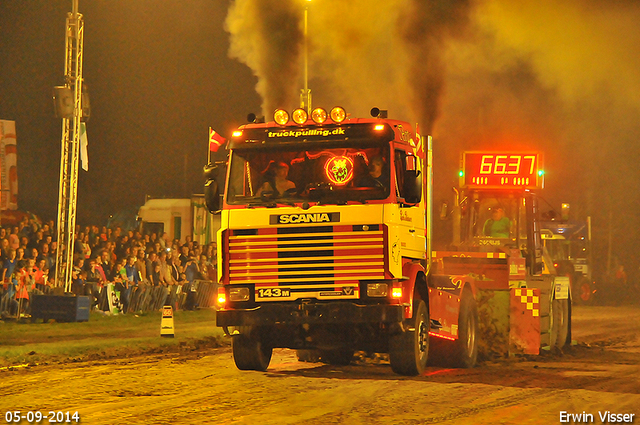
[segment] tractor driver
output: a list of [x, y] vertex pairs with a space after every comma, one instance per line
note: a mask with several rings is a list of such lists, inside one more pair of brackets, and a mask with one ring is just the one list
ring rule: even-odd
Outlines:
[[505, 216], [504, 209], [501, 207], [495, 207], [491, 209], [491, 218], [487, 219], [484, 225], [483, 230], [483, 235], [498, 238], [509, 238], [510, 234], [510, 229], [511, 223], [508, 217]]

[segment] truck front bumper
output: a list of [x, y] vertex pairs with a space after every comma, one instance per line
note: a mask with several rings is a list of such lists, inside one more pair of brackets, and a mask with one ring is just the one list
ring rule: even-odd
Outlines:
[[395, 323], [403, 322], [404, 317], [404, 307], [400, 305], [378, 304], [374, 305], [361, 305], [345, 302], [332, 302], [328, 303], [288, 304], [281, 303], [264, 304], [254, 309], [246, 310], [217, 310], [216, 321], [218, 327], [233, 326], [266, 326], [280, 324], [284, 325], [323, 324]]

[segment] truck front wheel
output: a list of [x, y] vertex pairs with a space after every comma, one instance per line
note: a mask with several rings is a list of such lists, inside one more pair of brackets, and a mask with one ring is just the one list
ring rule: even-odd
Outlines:
[[408, 330], [396, 335], [392, 335], [389, 340], [389, 356], [392, 369], [397, 374], [413, 376], [421, 374], [427, 365], [429, 346], [429, 325], [430, 325], [428, 309], [424, 301], [420, 299], [415, 299], [416, 305], [412, 322]]
[[239, 334], [232, 337], [232, 347], [234, 362], [239, 370], [247, 370], [266, 371], [270, 362], [272, 355], [272, 348], [266, 345], [260, 339], [252, 338], [247, 334]]

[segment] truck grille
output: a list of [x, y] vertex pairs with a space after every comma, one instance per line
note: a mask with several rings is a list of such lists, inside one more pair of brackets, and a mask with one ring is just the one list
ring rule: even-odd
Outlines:
[[385, 262], [384, 253], [384, 233], [380, 225], [360, 226], [329, 226], [270, 228], [250, 230], [234, 230], [229, 233], [229, 283], [234, 284], [254, 284], [256, 301], [268, 301], [291, 300], [302, 298], [332, 299], [339, 298], [359, 298], [359, 280], [377, 280], [384, 279]]

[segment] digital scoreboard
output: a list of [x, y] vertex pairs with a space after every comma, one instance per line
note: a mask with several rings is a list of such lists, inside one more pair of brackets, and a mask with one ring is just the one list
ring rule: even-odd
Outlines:
[[544, 184], [544, 172], [542, 166], [542, 155], [535, 153], [489, 152], [466, 152], [462, 154], [460, 172], [460, 188], [513, 189], [535, 189], [542, 188]]

